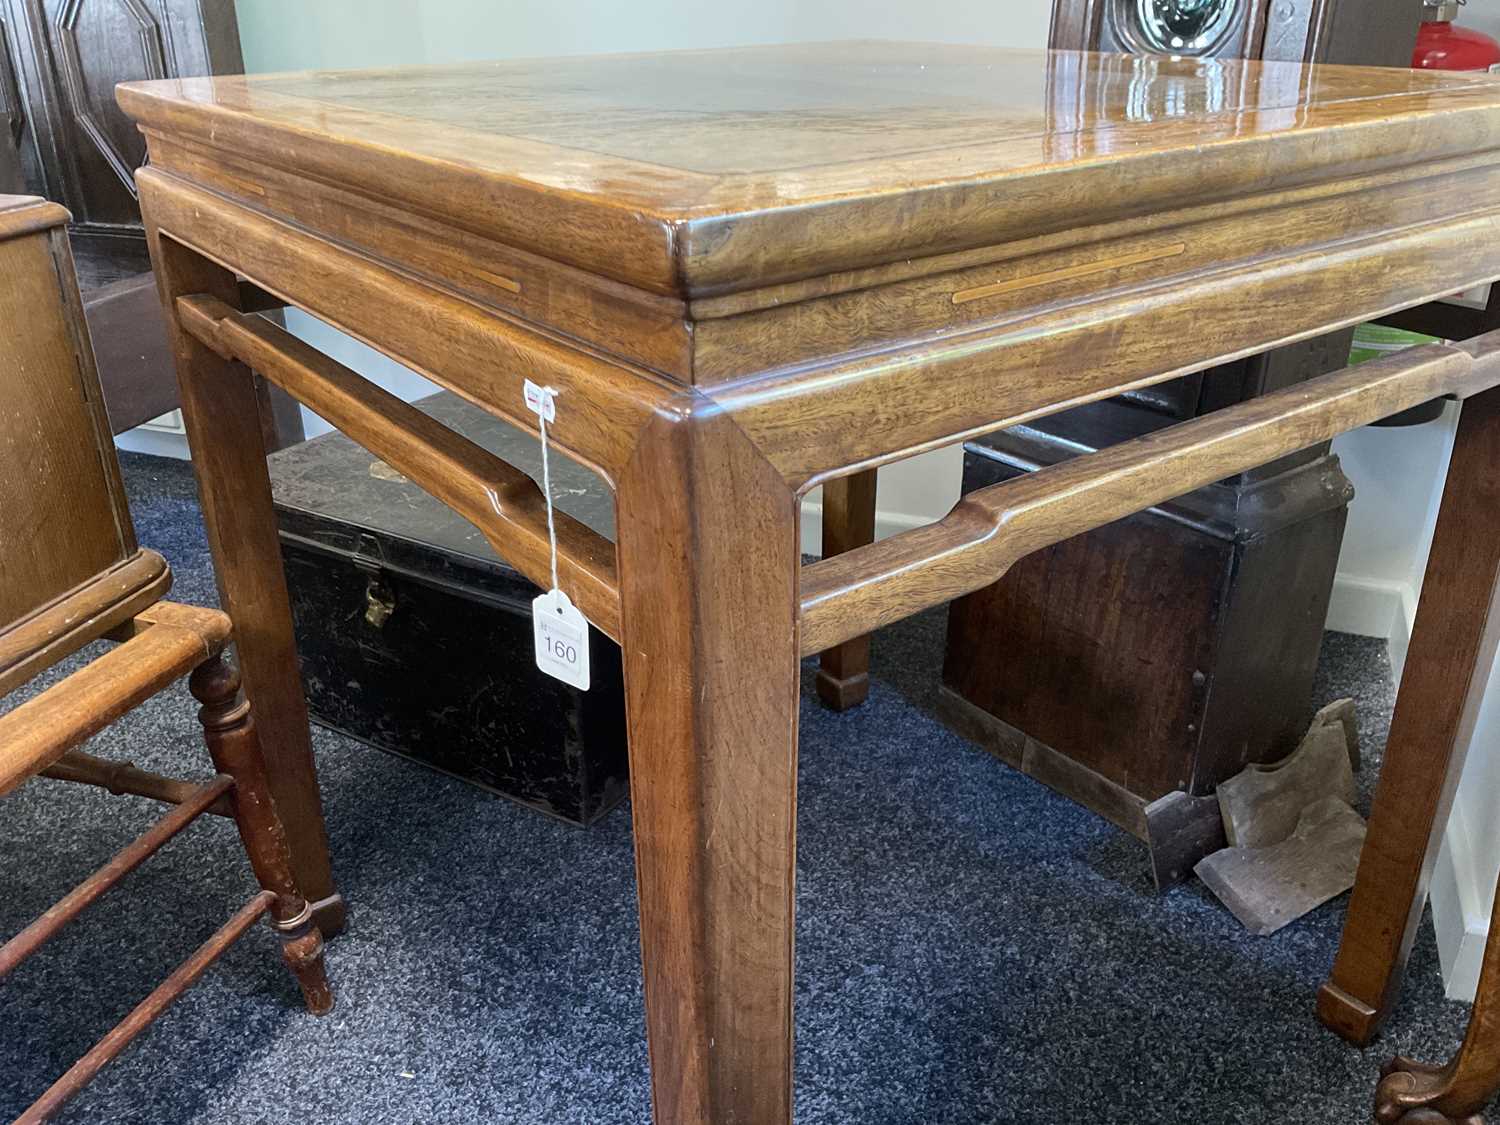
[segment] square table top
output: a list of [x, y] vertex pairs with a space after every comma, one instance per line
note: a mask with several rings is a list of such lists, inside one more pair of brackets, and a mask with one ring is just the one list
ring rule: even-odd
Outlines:
[[866, 41], [371, 70], [177, 79], [122, 85], [120, 103], [152, 135], [196, 143], [234, 159], [339, 184], [649, 290], [687, 296], [729, 291], [929, 254], [953, 252], [1164, 209], [1462, 156], [1500, 146], [1500, 82], [1489, 75]]

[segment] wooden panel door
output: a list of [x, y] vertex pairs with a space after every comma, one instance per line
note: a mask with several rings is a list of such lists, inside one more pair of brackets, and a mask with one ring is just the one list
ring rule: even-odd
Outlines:
[[[114, 86], [127, 80], [241, 71], [242, 66], [232, 0], [0, 0], [13, 82], [9, 88], [0, 69], [0, 104], [7, 104], [8, 122], [21, 150], [27, 190], [65, 204], [72, 213], [74, 238], [118, 238], [143, 246], [133, 173], [146, 159], [143, 138], [114, 102]], [[79, 246], [80, 258], [90, 257], [89, 246]]]
[[10, 49], [11, 37], [4, 13], [0, 9], [0, 193], [18, 193], [24, 190], [25, 181], [20, 162], [21, 139], [26, 125], [26, 113], [16, 74], [16, 66]]

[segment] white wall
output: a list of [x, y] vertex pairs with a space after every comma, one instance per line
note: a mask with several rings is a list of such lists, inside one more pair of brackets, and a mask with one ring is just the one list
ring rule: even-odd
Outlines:
[[1368, 427], [1343, 435], [1333, 445], [1356, 490], [1343, 543], [1328, 627], [1346, 632], [1390, 638], [1392, 665], [1398, 677], [1404, 664], [1406, 644], [1415, 610], [1458, 414], [1457, 406], [1449, 405], [1441, 419], [1420, 426], [1396, 428]]
[[901, 38], [1024, 46], [1045, 43], [1051, 0], [949, 0], [942, 4], [919, 4], [904, 0], [662, 0], [630, 4], [612, 0], [570, 0], [549, 5], [526, 0], [278, 0], [239, 0], [237, 9], [246, 66], [249, 71], [366, 66], [850, 38]]
[[1461, 26], [1482, 32], [1500, 40], [1500, 0], [1468, 0], [1468, 4], [1460, 16], [1458, 22]]
[[[949, 0], [945, 4], [857, 0], [653, 0], [629, 5], [613, 0], [572, 0], [554, 5], [518, 0], [239, 0], [238, 10], [246, 67], [253, 72], [306, 68], [328, 68], [857, 37], [915, 38], [1037, 47], [1044, 43], [1052, 0]], [[1330, 624], [1336, 627], [1390, 637], [1399, 664], [1416, 599], [1441, 480], [1452, 438], [1454, 411], [1441, 421], [1415, 430], [1360, 430], [1335, 445], [1359, 492], [1351, 512]], [[1476, 933], [1482, 934], [1500, 854], [1500, 705], [1485, 710], [1434, 895], [1445, 961], [1456, 991], [1463, 992], [1473, 967]], [[884, 470], [879, 495], [882, 534], [939, 518], [958, 497], [959, 451], [952, 448]], [[421, 394], [428, 386], [415, 376], [298, 313], [289, 318], [293, 329], [399, 394]], [[1461, 22], [1500, 35], [1500, 0], [1471, 0]], [[817, 544], [816, 495], [808, 506], [809, 544]]]

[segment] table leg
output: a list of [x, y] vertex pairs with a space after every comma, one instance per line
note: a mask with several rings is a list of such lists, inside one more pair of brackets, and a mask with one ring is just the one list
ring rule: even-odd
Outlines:
[[1317, 999], [1320, 1020], [1344, 1037], [1361, 1045], [1372, 1039], [1397, 998], [1407, 957], [1423, 914], [1430, 876], [1500, 636], [1500, 472], [1500, 390], [1491, 390], [1464, 403], [1369, 828], [1334, 970]]
[[[827, 558], [874, 542], [878, 469], [870, 469], [824, 483], [823, 489], [823, 535], [822, 556]], [[816, 683], [817, 692], [826, 706], [841, 713], [865, 701], [869, 691], [870, 638], [866, 634], [822, 652]]]
[[1496, 896], [1477, 992], [1466, 1036], [1457, 1054], [1444, 1066], [1434, 1066], [1397, 1056], [1382, 1069], [1383, 1078], [1377, 1090], [1375, 1120], [1382, 1125], [1483, 1125], [1481, 1112], [1500, 1090], [1500, 939], [1500, 892]]
[[177, 366], [183, 413], [223, 610], [234, 620], [236, 652], [247, 697], [253, 701], [275, 802], [285, 826], [297, 883], [315, 907], [319, 928], [329, 937], [344, 928], [344, 905], [333, 884], [324, 823], [310, 743], [308, 716], [300, 678], [260, 422], [259, 394], [250, 370], [222, 359], [181, 329], [176, 317], [175, 297], [191, 293], [209, 293], [235, 305], [238, 293], [234, 274], [149, 228], [148, 236]]
[[796, 498], [732, 422], [722, 415], [693, 416], [690, 409], [675, 418], [660, 414], [644, 434], [618, 485], [618, 540], [631, 779], [647, 1024], [657, 1125], [784, 1125], [791, 1120], [792, 994], [798, 650], [798, 543]]

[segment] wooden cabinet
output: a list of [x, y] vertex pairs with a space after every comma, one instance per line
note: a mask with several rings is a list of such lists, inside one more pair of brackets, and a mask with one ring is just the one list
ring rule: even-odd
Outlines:
[[0, 52], [0, 121], [18, 151], [25, 191], [62, 203], [74, 216], [70, 229], [82, 285], [87, 288], [149, 269], [133, 174], [145, 160], [145, 141], [114, 101], [114, 87], [121, 81], [214, 73], [239, 73], [242, 65], [233, 0], [0, 0], [4, 50]]
[[[1157, 885], [1172, 885], [1223, 838], [1213, 788], [1251, 762], [1274, 760], [1292, 749], [1311, 712], [1311, 688], [1351, 490], [1325, 442], [1028, 557], [995, 585], [956, 602], [951, 612], [941, 707], [947, 721], [1012, 764], [1112, 820], [1147, 842]], [[1055, 0], [1052, 46], [1141, 54], [1131, 81], [1157, 68], [1159, 53], [1408, 66], [1421, 8], [1407, 0]], [[965, 491], [1176, 425], [1344, 366], [1352, 334], [1343, 331], [1054, 415], [968, 444]], [[1059, 66], [1048, 95], [1083, 120], [1098, 112], [1101, 99], [1130, 98], [1134, 111], [1154, 121], [1213, 106], [1186, 104], [1187, 87], [1156, 83], [1154, 99], [1142, 101], [1134, 90], [1090, 87]], [[1210, 83], [1204, 98], [1224, 96]]]
[[[115, 85], [124, 81], [243, 72], [234, 0], [0, 0], [0, 190], [41, 196], [64, 205], [71, 212], [70, 236], [112, 428], [117, 434], [176, 407], [178, 399], [167, 336], [150, 270], [133, 173], [147, 161], [145, 139], [115, 102]], [[281, 391], [265, 387], [273, 418], [267, 430], [270, 449], [302, 440], [301, 416]]]

